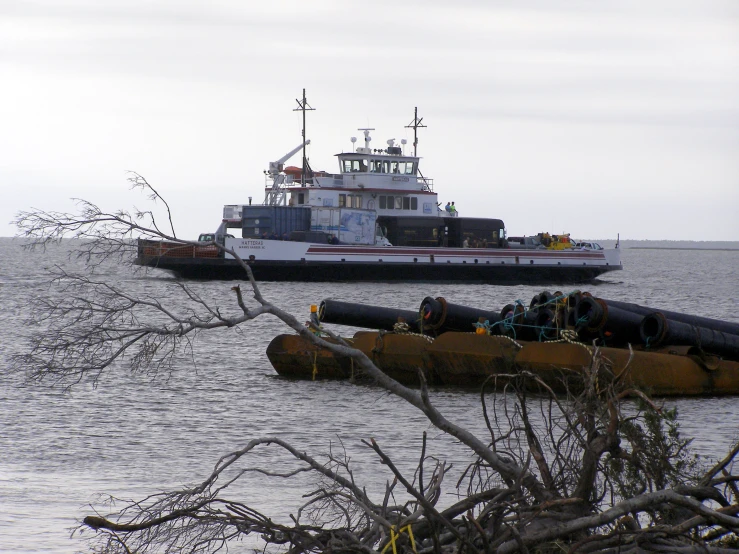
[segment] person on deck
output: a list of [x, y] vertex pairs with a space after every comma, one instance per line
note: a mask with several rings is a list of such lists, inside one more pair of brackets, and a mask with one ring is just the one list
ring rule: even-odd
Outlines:
[[445, 211], [451, 214], [451, 205], [448, 201], [445, 207]]
[[450, 214], [454, 217], [458, 216], [457, 215], [457, 211], [454, 202], [452, 202], [450, 208]]

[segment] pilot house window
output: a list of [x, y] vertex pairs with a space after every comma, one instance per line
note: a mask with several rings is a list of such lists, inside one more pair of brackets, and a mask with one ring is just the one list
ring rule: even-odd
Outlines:
[[380, 172], [388, 174], [392, 174], [415, 175], [415, 162], [409, 161], [389, 161], [372, 161], [372, 172]]
[[343, 172], [348, 173], [367, 172], [367, 167], [366, 160], [348, 160], [344, 159], [343, 162]]
[[345, 173], [351, 173], [366, 172], [399, 175], [416, 175], [416, 162], [410, 161], [384, 160], [377, 160], [373, 159], [367, 160], [350, 160], [344, 159], [342, 162], [342, 171]]

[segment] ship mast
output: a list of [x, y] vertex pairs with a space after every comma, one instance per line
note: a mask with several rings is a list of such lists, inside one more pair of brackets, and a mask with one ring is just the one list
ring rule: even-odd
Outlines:
[[316, 111], [307, 102], [305, 89], [303, 89], [302, 100], [296, 99], [298, 107], [292, 111], [302, 111], [302, 122], [303, 154], [301, 180], [302, 187], [306, 185], [306, 178], [309, 168], [306, 155], [306, 111]]
[[[427, 126], [422, 123], [423, 118], [419, 118], [418, 115], [417, 106], [414, 109], [414, 118], [412, 122], [404, 128], [413, 128], [414, 132], [414, 140], [413, 144], [414, 150], [413, 155], [417, 158], [417, 147], [418, 141], [417, 132], [418, 128], [426, 128]], [[418, 169], [418, 173], [422, 180], [424, 184], [424, 189], [430, 191], [432, 190], [429, 182], [423, 175], [419, 167]]]
[[414, 157], [418, 156], [417, 155], [417, 146], [418, 142], [417, 131], [418, 128], [426, 128], [426, 125], [423, 125], [422, 122], [423, 118], [418, 119], [417, 107], [414, 108], [414, 118], [412, 122], [404, 128], [414, 128], [414, 140], [413, 144], [414, 148]]

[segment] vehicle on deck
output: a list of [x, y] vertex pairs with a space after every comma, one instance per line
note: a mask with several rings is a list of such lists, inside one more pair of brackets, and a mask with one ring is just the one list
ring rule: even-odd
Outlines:
[[576, 242], [573, 247], [586, 250], [605, 250], [599, 243], [595, 242]]

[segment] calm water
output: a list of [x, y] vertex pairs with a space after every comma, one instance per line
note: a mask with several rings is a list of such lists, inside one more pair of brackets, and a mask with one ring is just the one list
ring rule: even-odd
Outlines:
[[[97, 493], [136, 499], [165, 488], [203, 480], [220, 456], [241, 447], [254, 437], [276, 435], [317, 456], [342, 442], [354, 464], [358, 480], [370, 484], [369, 491], [379, 491], [389, 476], [359, 440], [373, 437], [409, 472], [416, 465], [423, 431], [429, 431], [431, 453], [450, 459], [458, 470], [470, 460], [467, 453], [429, 427], [421, 414], [375, 387], [332, 382], [292, 382], [277, 378], [263, 352], [273, 336], [287, 329], [274, 318], [264, 317], [237, 330], [218, 330], [201, 336], [194, 348], [194, 362], [179, 361], [171, 374], [154, 377], [113, 369], [101, 378], [97, 388], [86, 382], [67, 392], [40, 386], [22, 386], [4, 372], [0, 378], [0, 552], [74, 552], [87, 549], [83, 537], [69, 535], [77, 522], [97, 508], [104, 511]], [[583, 287], [599, 296], [739, 322], [739, 251], [627, 250], [622, 251], [625, 270], [603, 277], [599, 284]], [[497, 309], [518, 298], [528, 300], [543, 289], [571, 291], [571, 287], [498, 287], [477, 285], [331, 284], [263, 283], [261, 292], [275, 303], [306, 319], [309, 305], [326, 297], [414, 309], [426, 295], [443, 296], [455, 303], [481, 305]], [[15, 241], [0, 238], [0, 302], [2, 306], [0, 358], [4, 370], [9, 355], [24, 351], [27, 328], [23, 325], [31, 298], [49, 293], [43, 266], [65, 262], [64, 250], [55, 250], [44, 255], [24, 253]], [[739, 398], [677, 400], [684, 434], [695, 437], [697, 450], [706, 455], [720, 456], [739, 435]], [[232, 495], [270, 514], [283, 515], [294, 512], [310, 483], [299, 484], [249, 475]], [[153, 294], [183, 308], [173, 280], [162, 274], [141, 277], [112, 267], [102, 277], [137, 294]], [[458, 391], [435, 391], [432, 398], [447, 416], [480, 433], [484, 432], [477, 393]], [[230, 282], [195, 283], [198, 292], [228, 313], [237, 313]], [[264, 449], [249, 459], [262, 467], [291, 466], [288, 458], [276, 449]]]

